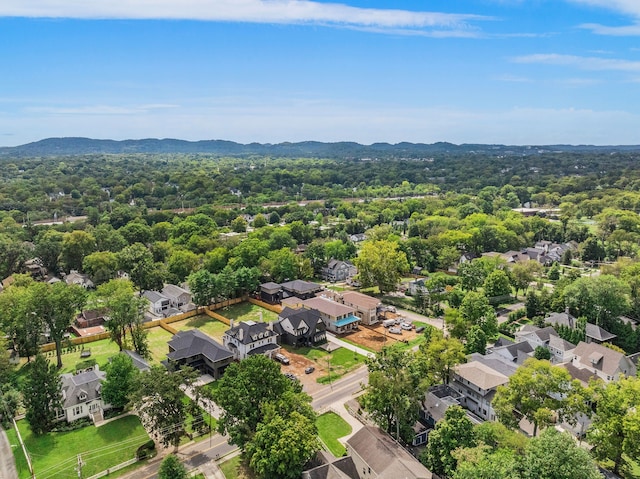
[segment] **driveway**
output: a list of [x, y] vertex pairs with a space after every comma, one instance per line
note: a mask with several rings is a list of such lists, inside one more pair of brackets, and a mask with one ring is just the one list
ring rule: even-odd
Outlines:
[[10, 444], [8, 438], [4, 430], [0, 425], [0, 478], [5, 479], [18, 479], [18, 475], [11, 446], [19, 446]]

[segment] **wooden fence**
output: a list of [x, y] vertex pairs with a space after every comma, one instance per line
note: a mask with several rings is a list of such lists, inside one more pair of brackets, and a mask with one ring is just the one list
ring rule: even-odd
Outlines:
[[282, 311], [282, 306], [280, 305], [273, 305], [251, 297], [250, 298], [249, 296], [248, 301], [253, 304], [261, 307], [277, 314], [280, 314]]

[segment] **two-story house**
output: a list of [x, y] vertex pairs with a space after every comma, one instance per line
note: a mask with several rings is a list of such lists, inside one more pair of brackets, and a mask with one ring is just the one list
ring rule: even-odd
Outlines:
[[251, 321], [241, 322], [235, 326], [231, 322], [231, 328], [224, 333], [223, 338], [223, 344], [228, 350], [232, 352], [234, 359], [241, 360], [251, 355], [260, 354], [264, 354], [270, 356], [276, 353], [280, 348], [277, 342], [278, 338], [278, 334], [265, 323]]
[[637, 370], [636, 366], [631, 359], [622, 353], [593, 342], [589, 343], [584, 342], [580, 342], [575, 349], [573, 353], [572, 366], [578, 369], [587, 371], [596, 375], [605, 382], [617, 381], [621, 375], [628, 376], [637, 376]]
[[321, 275], [324, 280], [332, 282], [343, 281], [354, 277], [357, 273], [357, 268], [351, 262], [338, 260], [334, 258], [331, 258], [326, 267], [322, 268]]
[[184, 365], [189, 366], [199, 371], [204, 374], [209, 374], [215, 379], [219, 379], [222, 375], [225, 369], [233, 360], [233, 354], [226, 348], [215, 341], [215, 340], [196, 329], [181, 331], [174, 335], [168, 343], [169, 351], [167, 355], [167, 365], [170, 370], [176, 369]]
[[191, 302], [191, 293], [183, 288], [179, 286], [171, 284], [164, 284], [161, 294], [169, 299], [169, 303], [171, 307], [181, 309], [185, 309]]
[[498, 387], [507, 384], [510, 378], [515, 372], [518, 366], [510, 362], [501, 356], [493, 354], [483, 355], [474, 352], [469, 358], [468, 362], [455, 367], [449, 386], [461, 395], [460, 405], [484, 420], [495, 420], [496, 416], [492, 406], [492, 402]]
[[102, 383], [106, 377], [106, 373], [99, 370], [99, 366], [95, 365], [92, 369], [76, 374], [67, 373], [61, 375], [62, 391], [62, 408], [58, 412], [58, 419], [72, 422], [78, 419], [90, 416], [94, 423], [103, 420], [103, 411], [111, 408], [110, 404], [105, 404], [101, 396]]
[[378, 309], [382, 304], [378, 299], [355, 291], [344, 291], [341, 295], [341, 302], [355, 310], [356, 314], [361, 320], [363, 324], [370, 325], [374, 324], [378, 322]]
[[294, 346], [313, 346], [322, 343], [326, 341], [326, 327], [318, 311], [317, 310], [305, 308], [295, 309], [285, 307], [279, 315], [279, 320], [274, 325], [274, 331], [278, 332], [281, 343], [288, 344]]
[[346, 333], [355, 330], [358, 326], [360, 319], [355, 313], [355, 309], [353, 308], [329, 299], [321, 297], [315, 297], [301, 302], [305, 308], [314, 309], [318, 311], [328, 331], [335, 333]]

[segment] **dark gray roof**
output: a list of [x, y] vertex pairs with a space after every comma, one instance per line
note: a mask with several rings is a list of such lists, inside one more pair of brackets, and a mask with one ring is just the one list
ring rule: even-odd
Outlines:
[[63, 407], [67, 408], [96, 399], [100, 398], [101, 384], [106, 377], [106, 373], [99, 370], [97, 366], [92, 370], [73, 375], [69, 373], [61, 375], [63, 399]]
[[499, 347], [494, 347], [492, 350], [493, 353], [503, 356], [508, 359], [517, 363], [517, 364], [521, 364], [522, 358], [528, 358], [534, 351], [533, 347], [526, 341], [521, 341], [521, 342], [509, 344]]
[[281, 289], [281, 285], [274, 282], [267, 282], [262, 284], [259, 286], [263, 289], [270, 290], [277, 290]]
[[146, 360], [141, 356], [137, 352], [129, 350], [123, 350], [122, 353], [128, 356], [132, 359], [133, 364], [138, 370], [143, 371], [149, 371], [150, 367]]
[[282, 288], [295, 293], [300, 294], [310, 293], [322, 290], [322, 285], [316, 283], [300, 280], [296, 280], [287, 282], [281, 284]]
[[279, 315], [279, 319], [288, 319], [294, 329], [300, 329], [301, 324], [305, 323], [310, 330], [314, 331], [320, 322], [324, 327], [324, 322], [323, 322], [319, 312], [317, 310], [305, 308], [295, 309], [285, 307]]
[[303, 472], [302, 479], [359, 479], [358, 471], [351, 457], [349, 456], [339, 458], [332, 462], [327, 464], [323, 464], [312, 469]]
[[241, 322], [236, 326], [235, 326], [224, 333], [243, 344], [250, 344], [259, 340], [276, 335], [274, 331], [269, 330], [266, 323], [250, 321], [245, 322]]
[[179, 360], [196, 356], [201, 355], [213, 362], [229, 359], [233, 357], [232, 353], [223, 346], [208, 336], [196, 329], [184, 331], [178, 332], [168, 343], [173, 350], [166, 356], [172, 360]]
[[586, 336], [596, 340], [596, 341], [601, 342], [608, 341], [617, 337], [616, 335], [611, 333], [596, 325], [591, 323], [587, 323], [585, 332]]
[[372, 474], [380, 478], [425, 479], [431, 479], [435, 477], [429, 470], [390, 437], [376, 427], [370, 426], [365, 426], [348, 439], [347, 443], [351, 451], [359, 456], [372, 470]]
[[151, 303], [155, 303], [162, 300], [166, 300], [169, 301], [169, 298], [164, 295], [160, 292], [147, 290], [143, 292], [143, 296], [147, 298]]

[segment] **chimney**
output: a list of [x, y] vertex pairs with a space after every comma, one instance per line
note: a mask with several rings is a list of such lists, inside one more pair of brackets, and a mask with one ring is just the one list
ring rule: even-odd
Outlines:
[[232, 319], [230, 319], [230, 328], [233, 329], [234, 325], [234, 320]]

